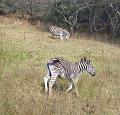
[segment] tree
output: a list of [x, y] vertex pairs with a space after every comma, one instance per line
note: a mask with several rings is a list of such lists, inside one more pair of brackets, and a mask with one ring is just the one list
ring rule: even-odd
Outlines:
[[86, 7], [85, 3], [80, 4], [82, 5], [78, 4], [78, 3], [77, 1], [65, 0], [60, 0], [62, 1], [55, 2], [51, 8], [50, 11], [50, 15], [55, 22], [59, 22], [60, 24], [64, 24], [68, 26], [71, 32], [71, 35], [73, 35], [74, 28], [77, 26], [78, 19], [78, 15], [80, 11], [84, 10]]
[[119, 30], [120, 32], [120, 1], [116, 0], [114, 1], [108, 1], [108, 7], [106, 9], [107, 14], [108, 14], [110, 26], [110, 33], [112, 37], [116, 37], [119, 33], [120, 35]]

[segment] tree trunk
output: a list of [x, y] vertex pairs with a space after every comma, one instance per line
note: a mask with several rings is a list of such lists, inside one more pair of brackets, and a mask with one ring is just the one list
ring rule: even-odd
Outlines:
[[70, 27], [70, 32], [72, 37], [74, 32], [74, 31], [73, 27]]

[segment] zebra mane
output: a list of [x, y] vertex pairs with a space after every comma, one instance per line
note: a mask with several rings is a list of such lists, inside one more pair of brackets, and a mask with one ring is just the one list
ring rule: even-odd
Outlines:
[[56, 63], [60, 63], [66, 61], [64, 62], [70, 63], [72, 62], [70, 62], [65, 59], [61, 57], [55, 57], [53, 58], [52, 58], [48, 61], [51, 63], [55, 64]]
[[80, 59], [82, 60], [80, 62], [84, 63], [85, 61], [88, 65], [91, 61], [90, 60], [85, 57]]

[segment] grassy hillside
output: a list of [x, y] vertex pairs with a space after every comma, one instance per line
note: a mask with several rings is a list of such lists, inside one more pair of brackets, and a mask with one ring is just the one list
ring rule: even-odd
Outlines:
[[[61, 41], [58, 39], [51, 39], [49, 33], [44, 32], [40, 32], [33, 27], [23, 22], [15, 21], [6, 19], [2, 19], [0, 25], [0, 115], [90, 115], [120, 115], [120, 49], [118, 46], [92, 40], [92, 38], [89, 40], [84, 37], [76, 38], [69, 41], [71, 42]], [[92, 77], [86, 73], [81, 76], [78, 84], [80, 97], [77, 99], [73, 91], [67, 94], [66, 91], [68, 84], [67, 80], [57, 80], [53, 93], [54, 93], [53, 97], [50, 99], [47, 95], [43, 93], [43, 78], [47, 72], [46, 63], [49, 58], [58, 56], [73, 62], [78, 61], [85, 56], [91, 59], [96, 69], [96, 76]]]

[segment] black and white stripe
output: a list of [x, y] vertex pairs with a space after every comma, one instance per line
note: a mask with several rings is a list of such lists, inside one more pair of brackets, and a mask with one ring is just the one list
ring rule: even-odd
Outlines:
[[66, 30], [60, 27], [54, 26], [50, 26], [50, 31], [54, 37], [59, 37], [62, 41], [64, 39], [68, 40], [70, 36], [70, 33]]
[[[91, 65], [91, 61], [85, 58], [82, 58], [79, 62], [73, 63], [71, 63], [61, 58], [53, 58], [49, 60], [47, 64], [48, 70], [48, 74], [44, 77], [45, 89], [46, 93], [49, 89], [49, 95], [53, 94], [52, 93], [52, 87], [58, 77], [63, 78], [65, 78], [69, 80], [69, 88], [66, 90], [69, 91], [74, 87], [77, 95], [78, 97], [78, 93], [76, 84], [78, 80], [79, 76], [83, 71], [87, 71], [89, 73], [93, 76], [95, 75], [95, 70], [93, 66]], [[49, 80], [49, 88], [47, 84], [48, 83]]]

